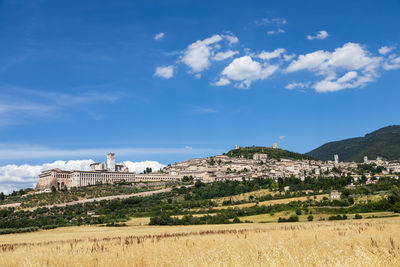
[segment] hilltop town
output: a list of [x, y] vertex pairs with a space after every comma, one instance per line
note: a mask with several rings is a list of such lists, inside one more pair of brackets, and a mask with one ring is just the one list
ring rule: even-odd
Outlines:
[[[258, 178], [270, 178], [275, 179], [282, 178], [295, 177], [303, 180], [307, 177], [316, 177], [320, 176], [331, 177], [335, 177], [344, 176], [353, 178], [352, 181], [356, 182], [366, 178], [365, 183], [373, 183], [381, 177], [386, 176], [398, 177], [394, 174], [400, 173], [400, 161], [387, 161], [380, 158], [373, 160], [364, 157], [364, 163], [348, 162], [341, 162], [338, 155], [335, 155], [332, 161], [321, 161], [303, 158], [298, 159], [290, 158], [269, 158], [268, 153], [251, 153], [245, 157], [239, 153], [237, 157], [231, 157], [229, 152], [225, 155], [221, 155], [205, 158], [192, 159], [167, 166], [162, 171], [166, 173], [175, 174], [179, 174], [183, 176], [191, 176], [197, 179], [209, 182], [231, 180], [253, 179]], [[285, 151], [273, 146], [270, 148], [265, 148], [265, 150], [275, 149]], [[243, 149], [245, 151], [250, 148], [240, 148], [236, 146], [235, 150], [239, 150]]]
[[269, 178], [274, 179], [294, 177], [303, 181], [307, 178], [315, 178], [320, 176], [329, 177], [349, 177], [349, 186], [362, 183], [368, 184], [374, 183], [382, 177], [387, 176], [397, 179], [400, 172], [400, 161], [387, 161], [379, 158], [372, 160], [365, 156], [363, 163], [351, 162], [341, 162], [337, 153], [331, 161], [322, 161], [316, 160], [306, 155], [296, 153], [281, 149], [275, 143], [270, 147], [238, 147], [236, 144], [234, 149], [225, 154], [203, 158], [197, 158], [172, 164], [158, 171], [149, 170], [145, 173], [139, 174], [132, 172], [123, 164], [115, 164], [115, 154], [108, 153], [107, 162], [92, 163], [90, 171], [68, 171], [57, 169], [48, 170], [40, 174], [36, 189], [49, 191], [53, 186], [57, 189], [76, 187], [99, 184], [112, 184], [116, 182], [140, 182], [181, 181], [186, 177], [192, 179], [210, 183], [219, 181], [236, 180], [250, 180], [258, 178]]

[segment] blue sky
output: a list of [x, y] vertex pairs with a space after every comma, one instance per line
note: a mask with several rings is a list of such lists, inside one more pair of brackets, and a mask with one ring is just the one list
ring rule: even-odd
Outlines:
[[[270, 145], [276, 141], [283, 148], [298, 152], [307, 152], [329, 141], [358, 136], [388, 125], [399, 124], [400, 24], [400, 1], [375, 1], [283, 1], [5, 1], [0, 2], [0, 143], [0, 166], [28, 164], [35, 165], [58, 160], [86, 159], [103, 160], [106, 152], [115, 151], [119, 161], [133, 161], [154, 160], [166, 164], [194, 157], [218, 154], [230, 149], [235, 145]], [[2, 183], [8, 180], [4, 173]]]

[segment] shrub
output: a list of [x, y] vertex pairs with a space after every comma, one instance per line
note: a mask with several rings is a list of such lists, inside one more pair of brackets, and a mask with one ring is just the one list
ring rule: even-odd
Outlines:
[[237, 217], [236, 216], [233, 220], [233, 223], [241, 223], [240, 219]]
[[358, 214], [356, 214], [354, 218], [355, 219], [362, 219], [362, 216]]
[[330, 220], [346, 220], [347, 218], [347, 216], [345, 215], [338, 215], [334, 216], [331, 216], [327, 219]]
[[313, 221], [314, 217], [313, 215], [310, 215], [307, 217], [308, 221]]
[[299, 217], [297, 215], [293, 215], [288, 218], [283, 218], [279, 217], [278, 222], [297, 222], [299, 221]]

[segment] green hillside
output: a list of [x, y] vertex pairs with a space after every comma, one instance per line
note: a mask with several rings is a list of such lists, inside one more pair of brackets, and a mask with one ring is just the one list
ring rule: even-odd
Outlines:
[[307, 153], [306, 154], [320, 160], [333, 160], [334, 154], [338, 154], [341, 161], [352, 161], [361, 162], [364, 156], [368, 156], [369, 159], [376, 159], [378, 156], [388, 160], [396, 160], [400, 159], [400, 125], [392, 126], [385, 127], [371, 133], [367, 134], [363, 137], [353, 138], [327, 143]]
[[268, 147], [263, 147], [254, 146], [250, 147], [241, 147], [237, 149], [230, 150], [226, 155], [227, 155], [231, 157], [237, 157], [252, 158], [255, 153], [267, 154], [269, 159], [270, 158], [271, 158], [279, 160], [282, 158], [289, 159], [312, 159], [312, 157], [307, 155], [297, 153], [277, 148], [276, 149]]

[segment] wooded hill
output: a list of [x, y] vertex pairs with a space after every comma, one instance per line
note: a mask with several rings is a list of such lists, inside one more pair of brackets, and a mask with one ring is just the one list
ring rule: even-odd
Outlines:
[[388, 160], [396, 160], [400, 159], [400, 125], [395, 125], [393, 126], [388, 126], [367, 134], [363, 137], [352, 138], [333, 142], [327, 143], [307, 153], [306, 154], [319, 160], [333, 160], [334, 154], [338, 154], [341, 161], [351, 161], [362, 162], [365, 155], [370, 159], [375, 159], [378, 157]]
[[297, 153], [282, 149], [278, 148], [265, 147], [257, 146], [254, 146], [250, 147], [241, 147], [237, 149], [230, 150], [226, 155], [230, 157], [240, 157], [252, 159], [254, 154], [258, 153], [263, 154], [267, 154], [269, 159], [273, 159], [280, 160], [281, 158], [288, 159], [300, 160], [301, 159], [311, 160], [312, 158], [311, 156], [303, 154]]

